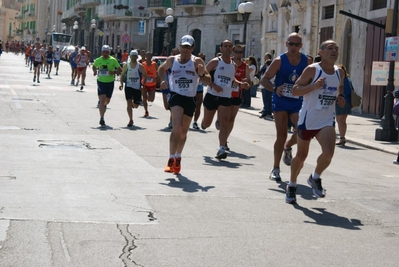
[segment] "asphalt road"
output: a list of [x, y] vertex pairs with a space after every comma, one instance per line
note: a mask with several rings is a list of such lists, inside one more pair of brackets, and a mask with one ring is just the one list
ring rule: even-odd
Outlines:
[[322, 176], [327, 195], [325, 199], [316, 199], [305, 181], [314, 168], [320, 149], [316, 141], [311, 143], [311, 151], [298, 180], [298, 205], [285, 204], [285, 183], [290, 175], [289, 167], [281, 164], [283, 183], [275, 183], [268, 179], [273, 157], [274, 123], [240, 111], [235, 126], [229, 139], [230, 153], [226, 160], [220, 162], [214, 158], [218, 149], [217, 131], [213, 126], [205, 131], [190, 130], [183, 155], [181, 176], [162, 172], [168, 158], [169, 114], [164, 110], [160, 92], [149, 108], [150, 117], [144, 119], [142, 107], [134, 111], [135, 126], [129, 129], [124, 94], [116, 89], [105, 118], [108, 127], [100, 129], [95, 80], [90, 70], [83, 92], [70, 84], [69, 67], [65, 61], [61, 63], [60, 75], [47, 79], [42, 73], [41, 84], [33, 83], [33, 75], [25, 65], [22, 57], [3, 53], [0, 59], [0, 267], [95, 266], [174, 266], [398, 266], [399, 224], [399, 175], [392, 163], [393, 155], [350, 144], [344, 149], [337, 149], [332, 163]]

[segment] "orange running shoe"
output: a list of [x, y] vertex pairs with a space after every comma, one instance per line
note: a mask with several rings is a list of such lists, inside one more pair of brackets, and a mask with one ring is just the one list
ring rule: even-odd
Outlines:
[[173, 158], [169, 158], [168, 162], [164, 169], [164, 172], [174, 172], [174, 167], [175, 159]]
[[176, 158], [174, 164], [173, 169], [173, 173], [175, 174], [179, 174], [181, 169], [181, 158]]

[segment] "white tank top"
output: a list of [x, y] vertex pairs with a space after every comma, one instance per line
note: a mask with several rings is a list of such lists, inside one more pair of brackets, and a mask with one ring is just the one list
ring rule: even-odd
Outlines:
[[126, 78], [126, 87], [129, 87], [135, 89], [140, 90], [141, 82], [141, 73], [139, 70], [139, 63], [137, 62], [135, 67], [133, 68], [132, 69], [130, 61], [127, 65]]
[[327, 126], [334, 126], [335, 120], [335, 103], [338, 90], [340, 83], [340, 75], [338, 66], [334, 66], [335, 72], [331, 75], [324, 72], [318, 63], [315, 63], [315, 76], [312, 81], [313, 84], [317, 79], [325, 77], [326, 78], [324, 86], [321, 88], [313, 91], [303, 96], [303, 101], [301, 110], [299, 112], [298, 129], [316, 130], [321, 129]]
[[37, 62], [42, 62], [42, 50], [38, 50], [35, 48], [33, 52], [34, 56], [34, 61]]
[[60, 60], [60, 51], [54, 51], [54, 59], [56, 60]]
[[191, 55], [191, 59], [185, 64], [180, 64], [176, 58], [181, 56], [175, 56], [173, 64], [171, 68], [171, 73], [169, 76], [169, 85], [170, 91], [178, 93], [178, 94], [190, 97], [194, 97], [196, 94], [197, 86], [199, 81], [199, 77], [196, 72], [194, 63], [195, 59], [195, 56]]
[[86, 61], [87, 55], [85, 54], [79, 54], [76, 56], [78, 61], [77, 63], [77, 67], [85, 67], [87, 66], [87, 62]]
[[209, 93], [215, 96], [225, 97], [227, 98], [231, 98], [232, 92], [234, 88], [233, 87], [233, 82], [235, 78], [235, 66], [234, 62], [230, 59], [230, 63], [225, 63], [222, 58], [218, 57], [218, 64], [216, 68], [213, 73], [210, 74], [213, 76], [213, 83], [223, 88], [223, 92], [216, 92], [212, 87], [208, 86], [207, 89], [207, 93]]

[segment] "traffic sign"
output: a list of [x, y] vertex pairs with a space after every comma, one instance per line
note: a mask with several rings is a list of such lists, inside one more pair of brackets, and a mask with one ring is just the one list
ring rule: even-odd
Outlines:
[[397, 61], [398, 57], [399, 49], [399, 37], [387, 37], [385, 43], [384, 56], [385, 54], [385, 61]]
[[[371, 82], [370, 85], [375, 86], [387, 86], [389, 73], [389, 68], [390, 62], [383, 62], [373, 61], [372, 68]], [[395, 64], [394, 77], [394, 86], [399, 86], [399, 64]]]
[[130, 41], [130, 36], [128, 34], [124, 34], [122, 37], [122, 42], [125, 43], [129, 43]]

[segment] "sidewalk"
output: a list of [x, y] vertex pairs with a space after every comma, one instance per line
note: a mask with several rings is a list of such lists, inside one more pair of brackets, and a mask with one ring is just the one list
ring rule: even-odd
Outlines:
[[[347, 145], [353, 144], [367, 148], [373, 149], [396, 155], [397, 155], [399, 147], [399, 143], [396, 141], [389, 142], [385, 141], [375, 141], [375, 134], [376, 130], [380, 125], [380, 120], [375, 118], [367, 117], [359, 115], [349, 115], [347, 121], [348, 128], [346, 137], [347, 141]], [[239, 112], [243, 112], [257, 116], [260, 116], [259, 111], [261, 111], [263, 107], [261, 92], [257, 92], [257, 97], [251, 99], [251, 108], [245, 109], [241, 108]]]

